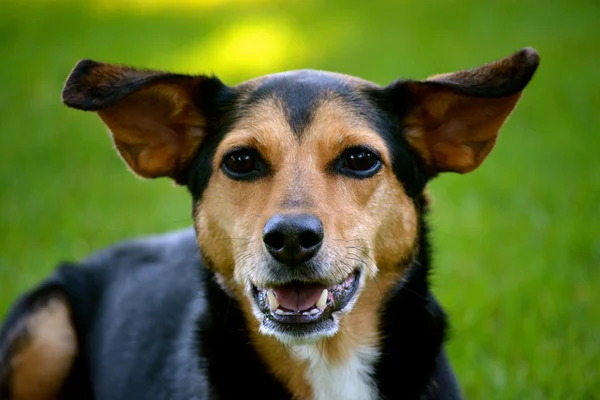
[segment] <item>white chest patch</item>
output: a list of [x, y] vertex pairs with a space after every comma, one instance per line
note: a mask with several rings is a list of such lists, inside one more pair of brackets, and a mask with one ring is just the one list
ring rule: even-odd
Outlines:
[[316, 345], [296, 345], [292, 347], [294, 357], [308, 361], [307, 379], [313, 388], [314, 400], [372, 400], [377, 399], [377, 389], [371, 377], [373, 366], [379, 354], [376, 348], [370, 347], [359, 348], [344, 364], [332, 364], [323, 356]]

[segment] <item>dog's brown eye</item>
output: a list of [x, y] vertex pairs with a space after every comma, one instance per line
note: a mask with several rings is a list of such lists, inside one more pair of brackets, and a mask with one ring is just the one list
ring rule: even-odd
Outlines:
[[223, 171], [231, 178], [242, 180], [255, 178], [259, 176], [264, 169], [258, 155], [255, 151], [248, 149], [243, 149], [232, 152], [225, 156], [222, 166]]
[[372, 151], [362, 148], [354, 148], [346, 151], [342, 158], [342, 163], [341, 168], [342, 172], [359, 178], [365, 178], [374, 175], [379, 169], [381, 165], [381, 161], [378, 155], [377, 155]]
[[229, 156], [226, 162], [226, 166], [233, 172], [237, 173], [242, 174], [250, 172], [254, 170], [255, 162], [253, 155], [246, 153], [235, 153]]
[[345, 160], [345, 167], [352, 170], [359, 171], [366, 171], [372, 168], [378, 163], [378, 159], [370, 152], [361, 150], [353, 153], [348, 154]]

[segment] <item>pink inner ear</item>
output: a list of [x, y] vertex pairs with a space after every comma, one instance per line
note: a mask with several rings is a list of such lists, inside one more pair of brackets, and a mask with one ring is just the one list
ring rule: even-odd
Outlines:
[[183, 138], [179, 138], [176, 132], [164, 125], [162, 115], [158, 114], [152, 115], [150, 111], [120, 108], [116, 110], [102, 111], [98, 113], [110, 129], [116, 146], [123, 158], [134, 172], [143, 177], [150, 178], [168, 175], [175, 169], [181, 147], [180, 142]]
[[494, 146], [500, 128], [518, 101], [520, 93], [511, 96], [500, 98], [488, 98], [467, 96], [444, 91], [440, 93], [429, 93], [423, 98], [421, 103], [406, 122], [406, 138], [413, 148], [417, 151], [432, 170], [437, 172], [452, 171], [462, 173], [470, 172], [479, 166]]
[[439, 142], [434, 144], [432, 150], [432, 157], [435, 164], [434, 167], [440, 171], [456, 171], [464, 173], [469, 172], [476, 168], [483, 160], [493, 147], [495, 142], [493, 139], [485, 142], [477, 142], [453, 144], [445, 142]]
[[166, 85], [158, 85], [125, 98], [109, 108], [98, 113], [110, 130], [117, 148], [123, 158], [133, 171], [142, 177], [151, 178], [162, 176], [174, 177], [195, 153], [203, 137], [204, 120], [189, 101], [187, 91]]
[[130, 165], [133, 170], [142, 176], [148, 178], [163, 176], [169, 176], [178, 163], [178, 156], [180, 152], [180, 147], [175, 141], [156, 144], [155, 146], [141, 145], [127, 145], [123, 143], [115, 143], [123, 156], [127, 153], [130, 157], [124, 160]]

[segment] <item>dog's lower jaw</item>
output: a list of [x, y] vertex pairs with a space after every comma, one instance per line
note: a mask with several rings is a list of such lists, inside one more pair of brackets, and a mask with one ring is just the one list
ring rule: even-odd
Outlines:
[[305, 334], [301, 336], [288, 335], [270, 327], [266, 321], [261, 322], [259, 329], [261, 334], [273, 337], [284, 345], [288, 345], [292, 346], [297, 345], [316, 345], [321, 341], [335, 336], [339, 329], [339, 321], [340, 315], [332, 315], [333, 321], [327, 329], [321, 329], [313, 333]]
[[259, 330], [262, 334], [274, 337], [282, 343], [286, 345], [317, 344], [322, 340], [334, 337], [340, 329], [340, 322], [344, 315], [351, 312], [365, 284], [365, 275], [362, 271], [358, 270], [351, 274], [340, 284], [334, 285], [323, 291], [319, 300], [311, 310], [315, 312], [314, 317], [311, 321], [312, 314], [304, 310], [304, 322], [291, 323], [278, 319], [273, 310], [278, 307], [278, 303], [273, 307], [269, 302], [277, 300], [265, 300], [267, 290], [262, 292], [264, 302], [261, 309], [259, 297], [259, 292], [251, 282], [246, 283], [246, 293], [251, 305], [252, 313], [260, 323]]

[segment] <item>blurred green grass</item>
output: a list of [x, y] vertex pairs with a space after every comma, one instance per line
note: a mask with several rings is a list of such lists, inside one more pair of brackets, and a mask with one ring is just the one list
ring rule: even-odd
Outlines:
[[160, 1], [131, 3], [105, 2], [47, 1], [3, 2], [0, 18], [0, 133], [0, 316], [4, 314], [15, 297], [51, 272], [58, 260], [78, 259], [99, 248], [128, 237], [178, 228], [190, 224], [190, 202], [184, 190], [164, 181], [142, 181], [131, 176], [113, 151], [104, 128], [95, 116], [66, 109], [58, 100], [63, 81], [77, 59], [84, 58], [186, 72], [214, 72], [230, 85], [263, 73], [310, 67], [357, 75], [383, 84], [402, 76], [420, 78], [436, 73], [474, 66], [501, 57], [529, 44], [537, 49], [542, 59], [540, 70], [504, 129], [496, 149], [480, 169], [466, 176], [444, 175], [431, 185], [434, 202], [432, 217], [436, 254], [435, 290], [450, 315], [453, 326], [450, 354], [467, 399], [592, 399], [600, 393], [600, 200], [600, 115], [600, 46], [600, 4], [596, 1], [558, 1], [550, 3], [541, 0], [400, 2], [328, 1], [179, 1], [160, 7]]

